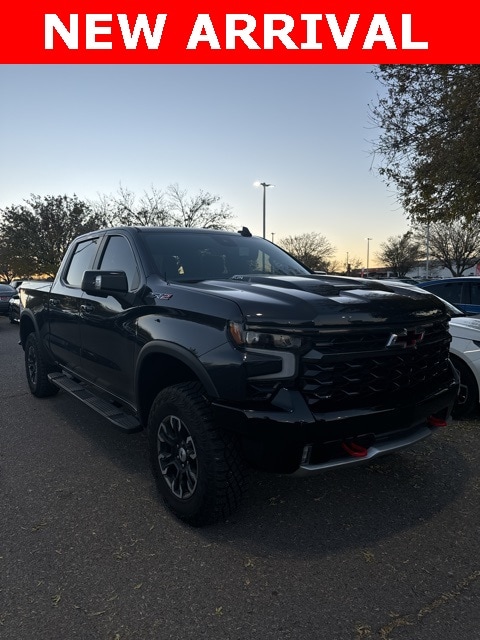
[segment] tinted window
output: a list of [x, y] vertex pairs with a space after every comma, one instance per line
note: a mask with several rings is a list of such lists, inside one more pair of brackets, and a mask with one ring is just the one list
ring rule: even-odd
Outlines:
[[93, 261], [97, 250], [98, 238], [94, 238], [79, 243], [76, 247], [68, 268], [65, 280], [67, 283], [80, 288], [84, 272], [92, 267]]
[[468, 287], [470, 291], [470, 300], [469, 302], [474, 305], [480, 305], [480, 284], [477, 282], [471, 282], [473, 283], [468, 283]]
[[139, 285], [139, 270], [131, 247], [127, 239], [122, 236], [110, 236], [101, 260], [99, 268], [106, 271], [124, 271], [127, 277], [129, 290], [137, 289]]
[[425, 289], [446, 300], [454, 304], [457, 303], [463, 302], [462, 297], [462, 282], [443, 282], [441, 283], [433, 284], [425, 287]]
[[250, 274], [287, 275], [304, 275], [310, 273], [290, 256], [275, 245], [259, 238], [217, 233], [176, 231], [178, 232], [161, 231], [144, 234], [144, 240], [151, 255], [157, 272], [160, 276], [168, 280], [182, 280], [225, 279]]
[[6, 285], [0, 284], [0, 293], [5, 294], [7, 294], [12, 293], [12, 294], [16, 293], [16, 289], [15, 288], [10, 286], [11, 285]]

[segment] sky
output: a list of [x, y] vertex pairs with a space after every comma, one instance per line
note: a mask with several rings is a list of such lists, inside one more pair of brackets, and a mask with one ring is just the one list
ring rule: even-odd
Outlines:
[[80, 199], [96, 200], [103, 194], [114, 194], [121, 186], [139, 195], [153, 187], [162, 190], [175, 183], [192, 195], [201, 190], [215, 194], [232, 207], [236, 227], [248, 226], [254, 235], [263, 235], [263, 188], [253, 186], [258, 181], [275, 185], [266, 191], [266, 237], [276, 242], [284, 237], [316, 232], [325, 236], [335, 248], [339, 265], [355, 259], [374, 267], [381, 243], [408, 230], [406, 217], [393, 192], [373, 169], [372, 141], [381, 133], [373, 127], [368, 111], [381, 89], [367, 65], [4, 65], [0, 67], [0, 209], [27, 199], [31, 195], [77, 195]]

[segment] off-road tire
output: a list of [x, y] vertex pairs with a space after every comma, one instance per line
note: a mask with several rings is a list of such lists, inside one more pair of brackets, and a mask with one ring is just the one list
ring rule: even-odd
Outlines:
[[209, 525], [227, 519], [240, 505], [245, 489], [245, 465], [235, 438], [232, 434], [217, 427], [213, 422], [211, 411], [200, 384], [195, 382], [188, 382], [166, 388], [157, 395], [150, 412], [148, 423], [148, 435], [151, 466], [160, 493], [167, 507], [180, 519], [193, 526]]
[[30, 332], [25, 343], [25, 367], [27, 380], [31, 393], [37, 397], [46, 397], [55, 395], [59, 391], [58, 387], [54, 385], [49, 381], [47, 376], [50, 371], [46, 363], [37, 335]]

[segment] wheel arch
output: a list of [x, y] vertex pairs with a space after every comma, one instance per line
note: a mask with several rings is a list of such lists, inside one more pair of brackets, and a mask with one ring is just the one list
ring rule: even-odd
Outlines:
[[[450, 353], [450, 357], [452, 364], [457, 370], [460, 377], [460, 384], [466, 387], [466, 396], [464, 391], [463, 401], [457, 401], [454, 406], [452, 412], [453, 419], [460, 419], [468, 417], [476, 408], [478, 411], [478, 404], [480, 396], [480, 372], [465, 358], [460, 354]], [[471, 392], [469, 386], [470, 382], [473, 386]], [[462, 396], [462, 389], [460, 394]]]
[[468, 368], [472, 375], [475, 379], [477, 383], [479, 390], [480, 395], [480, 368], [474, 367], [470, 361], [465, 357], [463, 353], [452, 349], [450, 349], [450, 356], [449, 356], [453, 366], [455, 367], [456, 362], [460, 361], [466, 368]]
[[135, 390], [137, 409], [143, 425], [147, 424], [149, 411], [158, 393], [166, 387], [185, 382], [196, 381], [201, 383], [209, 397], [218, 398], [219, 394], [209, 375], [196, 356], [189, 351], [177, 345], [161, 341], [153, 341], [143, 347], [138, 357], [135, 375]]
[[39, 330], [37, 322], [34, 316], [31, 312], [27, 310], [23, 310], [21, 314], [20, 321], [20, 343], [23, 349], [25, 348], [25, 344], [29, 334], [33, 332], [39, 335]]

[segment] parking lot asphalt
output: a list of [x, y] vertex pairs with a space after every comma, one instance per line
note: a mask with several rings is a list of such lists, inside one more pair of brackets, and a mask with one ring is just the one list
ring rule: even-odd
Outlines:
[[111, 427], [105, 420], [63, 392], [53, 398], [38, 400], [29, 393], [24, 374], [23, 351], [18, 345], [18, 327], [0, 317], [0, 640], [153, 640], [210, 638], [216, 640], [361, 640], [480, 640], [480, 420], [455, 422], [413, 448], [365, 466], [329, 472], [312, 480], [253, 473], [246, 503], [228, 522], [202, 529], [193, 529], [175, 520], [160, 503], [149, 468], [144, 434], [125, 435]]

